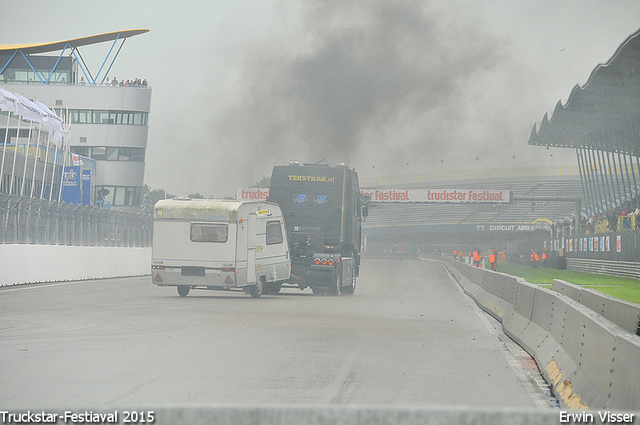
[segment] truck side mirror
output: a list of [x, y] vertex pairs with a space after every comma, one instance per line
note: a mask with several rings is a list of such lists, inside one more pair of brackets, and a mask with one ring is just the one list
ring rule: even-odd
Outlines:
[[368, 216], [368, 211], [371, 204], [371, 195], [365, 194], [362, 198], [362, 214], [363, 218], [369, 217]]

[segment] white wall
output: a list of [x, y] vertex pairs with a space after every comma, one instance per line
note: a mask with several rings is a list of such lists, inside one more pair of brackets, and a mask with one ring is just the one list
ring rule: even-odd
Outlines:
[[75, 280], [143, 275], [150, 274], [151, 260], [151, 248], [101, 247], [14, 244], [0, 244], [0, 286], [29, 283]]

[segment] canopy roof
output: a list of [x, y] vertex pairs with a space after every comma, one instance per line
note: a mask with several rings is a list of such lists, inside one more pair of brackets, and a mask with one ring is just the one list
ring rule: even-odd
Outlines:
[[4, 45], [0, 45], [0, 53], [8, 53], [12, 54], [16, 51], [21, 51], [25, 54], [33, 54], [58, 51], [64, 49], [69, 46], [73, 48], [110, 41], [123, 39], [148, 32], [148, 29], [136, 29], [132, 30], [119, 31], [67, 40], [54, 42], [25, 44]]
[[[615, 140], [622, 135], [634, 145], [634, 141], [640, 142], [640, 30], [630, 36], [621, 44], [608, 62], [598, 65], [592, 72], [586, 84], [581, 87], [576, 84], [564, 106], [559, 100], [550, 120], [545, 113], [539, 128], [533, 127], [528, 144], [533, 145], [565, 147], [591, 147], [602, 149], [602, 143], [598, 141], [604, 138]], [[606, 150], [626, 150], [623, 145], [612, 143]], [[637, 155], [638, 150], [635, 146], [630, 149]]]

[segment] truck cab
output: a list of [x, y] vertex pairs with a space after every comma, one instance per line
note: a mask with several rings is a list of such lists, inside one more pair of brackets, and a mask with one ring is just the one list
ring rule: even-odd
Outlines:
[[361, 224], [366, 215], [366, 207], [359, 189], [357, 172], [342, 164], [334, 167], [323, 164], [305, 164], [293, 163], [287, 166], [277, 166], [273, 169], [268, 201], [280, 205], [284, 218], [292, 260], [291, 278], [287, 282], [303, 289], [310, 287], [314, 294], [354, 294], [360, 264]]

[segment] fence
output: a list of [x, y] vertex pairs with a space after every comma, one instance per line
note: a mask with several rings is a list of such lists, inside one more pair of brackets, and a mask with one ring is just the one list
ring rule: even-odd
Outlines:
[[98, 208], [5, 194], [0, 194], [0, 243], [9, 244], [29, 244], [99, 246], [142, 247], [150, 246], [152, 239], [152, 217], [145, 215]]

